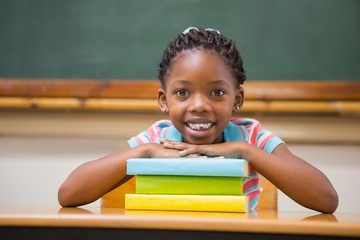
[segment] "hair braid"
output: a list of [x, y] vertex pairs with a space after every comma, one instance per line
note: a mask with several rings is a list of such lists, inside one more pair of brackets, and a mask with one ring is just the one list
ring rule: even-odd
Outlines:
[[181, 52], [185, 50], [197, 49], [201, 49], [213, 51], [217, 52], [225, 61], [232, 71], [236, 80], [239, 86], [245, 82], [246, 78], [245, 72], [243, 66], [243, 62], [239, 52], [236, 47], [235, 41], [228, 39], [224, 36], [218, 32], [214, 30], [196, 29], [192, 29], [186, 33], [182, 33], [178, 34], [174, 40], [170, 42], [164, 52], [163, 57], [159, 65], [158, 72], [159, 81], [160, 79], [162, 86], [165, 86], [165, 78], [168, 72], [174, 58]]

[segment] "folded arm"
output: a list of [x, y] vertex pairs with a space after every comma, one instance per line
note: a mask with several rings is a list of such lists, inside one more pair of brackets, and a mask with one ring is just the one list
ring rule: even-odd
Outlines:
[[197, 154], [207, 156], [224, 156], [230, 158], [242, 158], [247, 159], [254, 168], [262, 175], [270, 181], [279, 189], [295, 201], [305, 207], [325, 213], [333, 213], [336, 209], [338, 205], [338, 196], [334, 188], [327, 177], [319, 170], [304, 160], [291, 153], [285, 144], [280, 144], [272, 153], [268, 153], [256, 147], [245, 142], [231, 142], [218, 144], [204, 145], [193, 145], [185, 143], [163, 141], [163, 144], [166, 148], [179, 150], [180, 156], [185, 156], [189, 154]]

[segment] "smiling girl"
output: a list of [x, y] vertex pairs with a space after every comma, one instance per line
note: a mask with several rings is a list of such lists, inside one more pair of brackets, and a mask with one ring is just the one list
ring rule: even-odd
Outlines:
[[257, 120], [246, 118], [232, 118], [232, 113], [240, 110], [244, 100], [244, 92], [242, 85], [245, 80], [245, 73], [243, 67], [243, 63], [234, 41], [228, 39], [218, 31], [213, 29], [199, 29], [191, 27], [180, 34], [168, 44], [159, 67], [159, 78], [161, 82], [161, 87], [158, 91], [158, 103], [161, 110], [168, 113], [170, 120], [164, 120], [154, 123], [145, 131], [130, 139], [127, 144], [116, 152], [97, 160], [86, 163], [75, 169], [61, 186], [58, 195], [59, 203], [63, 206], [76, 206], [86, 204], [96, 200], [129, 179], [126, 173], [126, 160], [130, 158], [143, 158], [162, 157], [166, 158], [187, 157], [214, 157], [243, 158], [248, 160], [251, 165], [251, 176], [244, 181], [244, 194], [250, 196], [250, 209], [256, 209], [257, 204], [260, 193], [259, 182], [259, 174], [264, 176], [283, 192], [295, 201], [308, 208], [326, 213], [332, 213], [336, 210], [338, 203], [337, 193], [326, 176], [320, 171], [291, 152], [283, 141], [273, 133], [263, 128]]

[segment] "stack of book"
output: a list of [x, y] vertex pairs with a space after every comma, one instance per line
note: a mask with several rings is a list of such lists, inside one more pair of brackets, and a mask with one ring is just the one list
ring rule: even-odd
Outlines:
[[241, 159], [215, 158], [135, 158], [127, 160], [127, 175], [136, 175], [136, 194], [125, 194], [125, 208], [135, 210], [168, 210], [191, 211], [240, 212], [249, 212], [249, 201], [248, 197], [243, 195], [243, 183], [244, 177], [249, 177], [249, 165], [248, 161]]

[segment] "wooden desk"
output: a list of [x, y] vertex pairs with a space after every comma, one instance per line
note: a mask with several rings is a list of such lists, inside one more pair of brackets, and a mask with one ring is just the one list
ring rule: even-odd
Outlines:
[[264, 211], [245, 214], [233, 213], [180, 212], [138, 211], [126, 211], [123, 209], [105, 208], [16, 208], [14, 209], [0, 209], [0, 239], [63, 239], [95, 239], [99, 240], [114, 239], [164, 239], [168, 240], [185, 239], [288, 239], [336, 239], [348, 237], [353, 238], [360, 238], [360, 214], [338, 214], [330, 215], [326, 214]]

